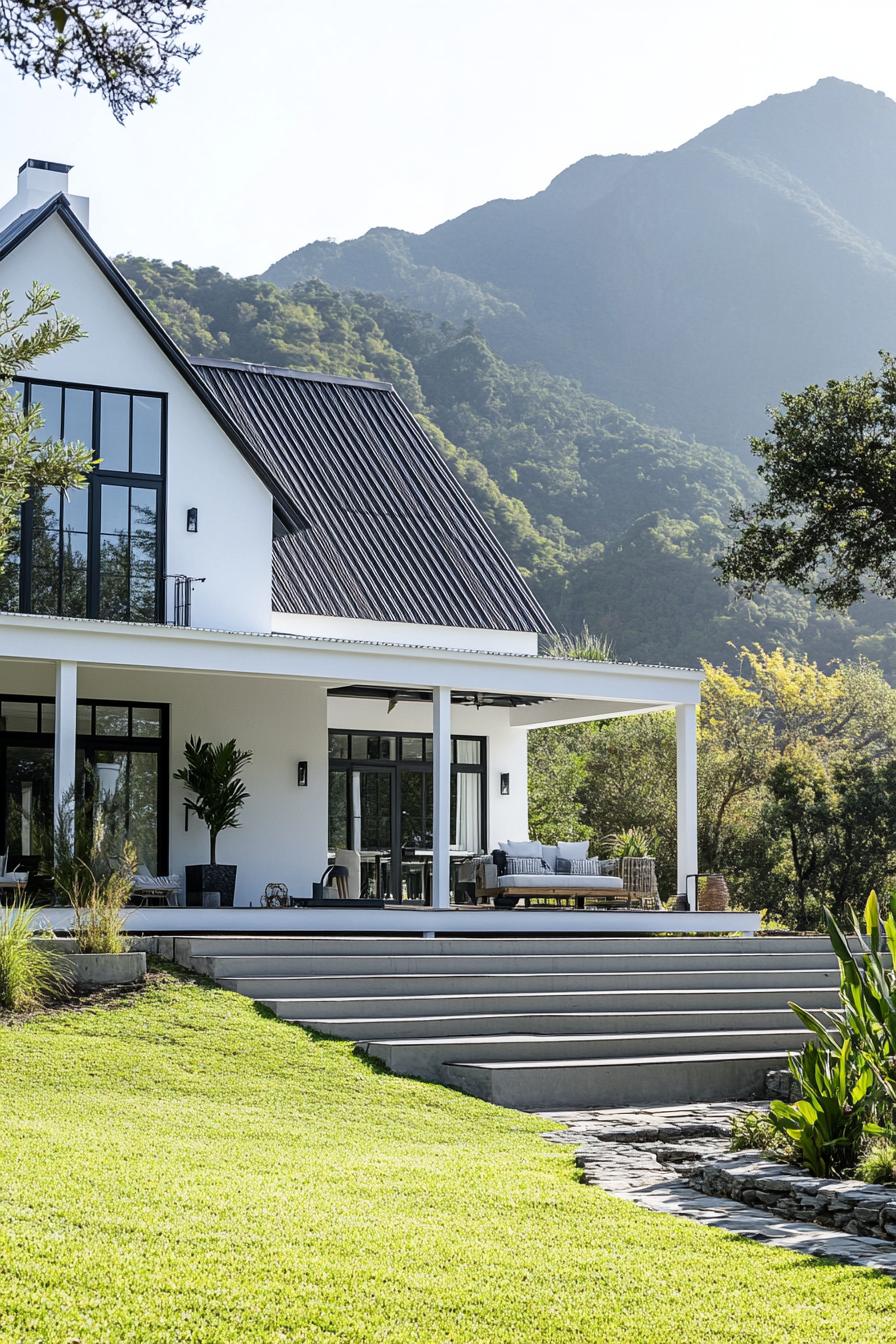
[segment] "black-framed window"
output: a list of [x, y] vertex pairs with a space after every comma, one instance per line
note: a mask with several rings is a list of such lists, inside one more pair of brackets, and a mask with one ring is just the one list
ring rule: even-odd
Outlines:
[[143, 622], [163, 620], [164, 499], [167, 407], [163, 394], [22, 379], [12, 385], [26, 409], [39, 404], [44, 422], [42, 438], [83, 442], [100, 461], [84, 487], [63, 492], [49, 486], [36, 491], [22, 509], [20, 522], [0, 574], [0, 609]]
[[[79, 699], [77, 703], [76, 738], [76, 789], [80, 801], [89, 803], [98, 790], [107, 797], [114, 795], [126, 835], [135, 845], [138, 862], [156, 873], [168, 872], [168, 802], [169, 732], [167, 704], [126, 701]], [[10, 862], [35, 872], [52, 853], [55, 702], [51, 697], [0, 696], [0, 849], [8, 853]]]
[[[329, 731], [329, 847], [334, 851], [343, 847], [362, 851], [362, 882], [365, 894], [384, 893], [395, 899], [425, 899], [433, 839], [433, 735], [335, 730]], [[486, 738], [453, 734], [451, 759], [450, 842], [458, 859], [482, 850], [487, 832]]]

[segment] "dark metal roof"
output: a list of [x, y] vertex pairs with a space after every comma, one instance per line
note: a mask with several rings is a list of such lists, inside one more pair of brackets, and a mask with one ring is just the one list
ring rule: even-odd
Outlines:
[[285, 491], [279, 480], [271, 473], [265, 460], [258, 455], [253, 444], [223, 411], [218, 399], [210, 394], [203, 380], [198, 376], [189, 360], [120, 272], [102, 251], [74, 213], [65, 195], [59, 192], [40, 207], [26, 212], [10, 223], [0, 234], [0, 261], [52, 215], [58, 215], [100, 270], [229, 437], [273, 496], [275, 514], [283, 531], [305, 526], [305, 515], [296, 498]]
[[310, 518], [306, 530], [274, 539], [272, 600], [279, 611], [363, 619], [517, 631], [552, 631], [552, 624], [480, 514], [391, 385], [210, 360], [194, 360], [194, 368], [282, 486]]

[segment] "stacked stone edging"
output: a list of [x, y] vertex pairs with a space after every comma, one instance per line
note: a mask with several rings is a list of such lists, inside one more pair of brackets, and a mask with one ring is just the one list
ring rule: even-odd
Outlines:
[[757, 1150], [746, 1150], [737, 1154], [702, 1161], [686, 1174], [692, 1187], [706, 1194], [722, 1196], [778, 1213], [787, 1218], [813, 1222], [854, 1235], [875, 1237], [896, 1242], [896, 1187], [871, 1184], [852, 1180], [840, 1181], [813, 1177], [798, 1168], [770, 1160]]

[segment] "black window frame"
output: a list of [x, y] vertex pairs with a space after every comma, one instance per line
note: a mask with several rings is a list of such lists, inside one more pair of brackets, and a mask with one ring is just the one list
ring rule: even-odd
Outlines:
[[[129, 469], [133, 454], [133, 397], [154, 398], [160, 402], [160, 457], [158, 474], [104, 469], [102, 464], [89, 473], [86, 485], [88, 493], [86, 608], [84, 614], [71, 619], [123, 619], [132, 623], [152, 624], [165, 622], [165, 565], [167, 514], [168, 394], [154, 390], [30, 377], [14, 379], [11, 385], [22, 388], [22, 410], [32, 406], [32, 388], [48, 386], [61, 388], [61, 428], [64, 432], [66, 389], [93, 393], [92, 426], [94, 456], [99, 456], [100, 448], [102, 393], [125, 395], [129, 398], [128, 419]], [[128, 591], [128, 614], [124, 617], [105, 618], [101, 612], [100, 556], [101, 552], [101, 498], [103, 484], [154, 490], [156, 497], [156, 524], [154, 610], [152, 618], [141, 617], [132, 621], [130, 587]], [[18, 612], [33, 612], [33, 563], [34, 511], [33, 498], [22, 505], [19, 533], [19, 579]], [[60, 525], [57, 576], [56, 612], [51, 614], [62, 615], [62, 559], [65, 527]]]
[[[170, 853], [168, 781], [170, 767], [170, 706], [163, 702], [134, 699], [121, 700], [109, 697], [78, 697], [77, 707], [89, 707], [91, 711], [91, 732], [76, 732], [76, 751], [83, 750], [88, 761], [94, 763], [97, 750], [146, 751], [153, 752], [158, 756], [156, 873], [162, 875], [169, 873]], [[7, 748], [11, 745], [55, 748], [55, 731], [43, 729], [43, 706], [49, 704], [55, 708], [55, 696], [0, 693], [0, 702], [38, 703], [38, 732], [10, 730], [0, 727], [0, 780], [4, 781], [0, 793], [0, 853], [8, 850], [8, 798], [5, 785], [7, 764]], [[99, 705], [128, 709], [128, 734], [97, 734], [96, 729], [96, 710]], [[155, 736], [134, 736], [132, 711], [136, 708], [159, 709], [159, 735]]]

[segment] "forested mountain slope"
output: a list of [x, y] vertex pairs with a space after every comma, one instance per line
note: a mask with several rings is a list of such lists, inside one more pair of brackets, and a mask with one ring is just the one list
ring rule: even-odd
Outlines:
[[668, 424], [746, 456], [749, 434], [763, 431], [765, 409], [784, 390], [871, 367], [880, 348], [896, 348], [896, 102], [838, 79], [824, 79], [809, 90], [775, 97], [736, 112], [675, 150], [644, 156], [589, 157], [560, 173], [545, 190], [526, 200], [495, 200], [420, 235], [380, 227], [353, 241], [313, 243], [272, 264], [265, 277], [285, 286], [317, 277], [340, 289], [372, 291], [456, 323], [472, 318], [496, 352], [517, 364], [537, 361], [649, 422]]
[[825, 660], [864, 649], [888, 660], [896, 647], [886, 603], [862, 609], [863, 629], [847, 618], [816, 616], [807, 600], [780, 591], [759, 603], [734, 602], [715, 582], [710, 561], [720, 548], [731, 505], [752, 489], [752, 474], [732, 453], [638, 421], [633, 415], [537, 367], [517, 367], [500, 358], [471, 324], [459, 327], [435, 322], [378, 295], [338, 293], [318, 280], [285, 289], [258, 280], [233, 278], [218, 271], [125, 256], [117, 262], [182, 346], [191, 353], [392, 381], [422, 421], [558, 623], [577, 628], [583, 620], [611, 637], [620, 656], [687, 663], [725, 657], [728, 640], [779, 643]]

